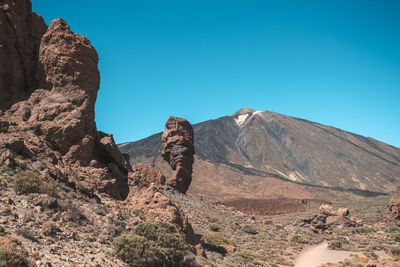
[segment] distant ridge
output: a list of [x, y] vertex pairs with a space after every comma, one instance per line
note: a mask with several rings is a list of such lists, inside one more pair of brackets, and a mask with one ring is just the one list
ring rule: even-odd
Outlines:
[[[211, 173], [207, 171], [207, 175], [217, 177], [221, 184], [239, 188], [247, 186], [238, 180], [244, 175], [274, 178], [308, 185], [375, 192], [390, 192], [397, 191], [400, 186], [400, 149], [376, 140], [317, 123], [268, 111], [255, 111], [249, 108], [242, 108], [231, 115], [199, 123], [194, 125], [196, 158], [198, 165], [211, 164], [209, 168], [222, 171], [221, 168], [229, 169], [236, 178], [224, 178], [224, 173]], [[130, 155], [132, 164], [141, 161], [152, 165], [156, 165], [163, 170], [162, 163], [158, 158], [161, 150], [161, 132], [147, 138], [134, 142], [118, 145], [121, 151]], [[195, 168], [194, 178], [206, 180], [211, 178], [204, 176], [203, 170]], [[262, 191], [262, 187], [256, 189]], [[197, 187], [196, 192], [201, 190]]]

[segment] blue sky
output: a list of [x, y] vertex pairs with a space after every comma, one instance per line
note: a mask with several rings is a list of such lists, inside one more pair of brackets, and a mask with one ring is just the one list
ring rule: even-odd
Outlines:
[[61, 17], [69, 23], [73, 31], [88, 37], [98, 52], [100, 60], [101, 84], [96, 105], [96, 120], [98, 129], [113, 134], [118, 143], [137, 140], [163, 130], [164, 124], [170, 115], [184, 117], [195, 123], [231, 114], [242, 107], [250, 107], [255, 110], [269, 110], [329, 125], [377, 139], [400, 148], [400, 1], [337, 0], [323, 1], [294, 1], [210, 0], [130, 1], [72, 0], [66, 1], [32, 0], [33, 10], [43, 17], [48, 25], [52, 19]]

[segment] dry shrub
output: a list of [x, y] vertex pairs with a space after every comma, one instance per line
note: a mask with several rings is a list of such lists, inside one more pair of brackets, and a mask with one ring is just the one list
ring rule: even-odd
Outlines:
[[27, 252], [23, 250], [20, 246], [20, 242], [16, 239], [11, 237], [4, 237], [0, 239], [0, 267], [31, 267], [38, 266], [32, 260], [28, 258]]

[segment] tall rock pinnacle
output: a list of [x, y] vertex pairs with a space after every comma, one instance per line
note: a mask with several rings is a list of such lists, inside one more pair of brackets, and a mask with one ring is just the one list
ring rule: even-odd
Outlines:
[[132, 170], [127, 157], [121, 155], [111, 135], [98, 132], [95, 121], [94, 108], [101, 77], [97, 68], [98, 59], [97, 52], [86, 37], [73, 33], [67, 23], [61, 19], [54, 19], [48, 27], [42, 18], [32, 11], [30, 0], [0, 0], [0, 164], [32, 168], [44, 175], [49, 175], [66, 182], [89, 194], [106, 193], [117, 199], [125, 199], [129, 192], [127, 174]]
[[167, 180], [166, 184], [170, 185], [183, 193], [186, 193], [192, 180], [192, 167], [194, 160], [194, 134], [192, 125], [186, 119], [171, 116], [166, 123], [164, 131], [162, 135], [162, 151], [161, 155], [164, 160], [168, 162], [174, 171], [170, 178]]

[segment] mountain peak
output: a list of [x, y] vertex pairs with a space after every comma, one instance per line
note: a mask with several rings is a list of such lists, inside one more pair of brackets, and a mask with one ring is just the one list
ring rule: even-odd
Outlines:
[[256, 111], [250, 108], [246, 107], [247, 108], [242, 108], [237, 111], [233, 114], [230, 116], [236, 117], [234, 116], [243, 115], [250, 114]]

